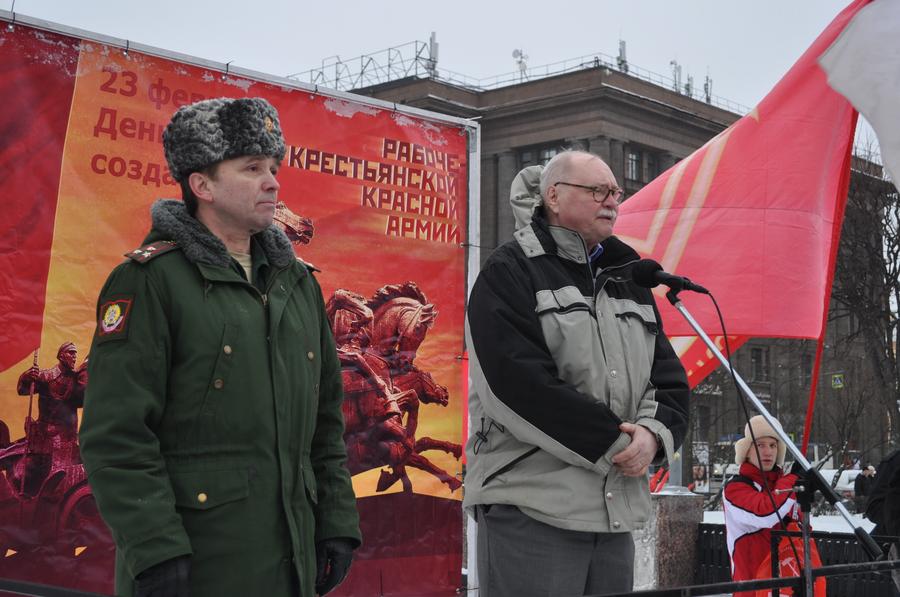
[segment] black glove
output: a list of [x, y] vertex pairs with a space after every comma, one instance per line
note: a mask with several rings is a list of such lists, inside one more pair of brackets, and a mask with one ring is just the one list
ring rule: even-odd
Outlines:
[[189, 581], [190, 571], [190, 555], [184, 555], [162, 562], [147, 569], [137, 575], [134, 588], [134, 597], [190, 597]]
[[790, 473], [799, 476], [799, 483], [806, 487], [811, 494], [817, 491], [821, 491], [824, 496], [828, 496], [832, 494], [837, 495], [827, 482], [815, 468], [811, 468], [808, 470], [804, 470], [802, 465], [798, 462], [794, 462], [791, 467]]
[[316, 544], [316, 558], [317, 572], [315, 582], [316, 593], [321, 596], [325, 595], [342, 582], [348, 573], [352, 562], [355, 545], [355, 541], [345, 538], [333, 538], [320, 541]]

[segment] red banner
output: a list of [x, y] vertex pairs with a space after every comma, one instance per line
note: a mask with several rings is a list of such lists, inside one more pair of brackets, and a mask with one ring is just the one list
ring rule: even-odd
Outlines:
[[[374, 374], [391, 387], [411, 391], [396, 416], [414, 438], [417, 451], [399, 470], [349, 461], [362, 518], [364, 547], [339, 595], [452, 595], [459, 586], [461, 567], [461, 417], [466, 391], [461, 370], [468, 179], [467, 130], [461, 125], [286, 86], [222, 73], [189, 64], [16, 25], [0, 32], [0, 68], [5, 109], [0, 113], [2, 182], [7, 198], [0, 239], [0, 389], [0, 526], [0, 576], [111, 593], [113, 552], [109, 536], [95, 509], [76, 447], [60, 436], [39, 444], [22, 436], [30, 401], [37, 418], [40, 383], [30, 399], [29, 384], [19, 384], [19, 376], [32, 365], [32, 351], [40, 346], [38, 366], [45, 371], [57, 366], [57, 349], [67, 341], [76, 344], [80, 369], [93, 334], [95, 301], [105, 277], [149, 231], [149, 206], [156, 198], [181, 196], [164, 163], [160, 134], [177, 107], [201, 98], [264, 96], [278, 109], [288, 148], [279, 176], [281, 203], [275, 219], [294, 242], [297, 254], [323, 271], [317, 276], [336, 313], [349, 301], [372, 313], [373, 346], [381, 335], [425, 330], [411, 370], [401, 381], [379, 367], [345, 367], [345, 411], [366, 409], [371, 401], [355, 378]], [[376, 434], [349, 426], [346, 438], [360, 455]], [[409, 304], [421, 321], [406, 321]], [[346, 318], [335, 316], [334, 327], [348, 324]], [[371, 357], [357, 348], [360, 362]]]

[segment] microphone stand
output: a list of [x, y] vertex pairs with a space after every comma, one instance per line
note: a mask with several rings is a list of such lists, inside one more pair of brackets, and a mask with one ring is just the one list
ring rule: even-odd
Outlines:
[[813, 597], [813, 579], [810, 559], [809, 512], [811, 506], [813, 493], [818, 489], [828, 502], [833, 505], [852, 529], [859, 543], [870, 559], [875, 560], [884, 556], [880, 547], [863, 528], [855, 526], [850, 514], [841, 502], [838, 494], [825, 480], [819, 471], [814, 468], [783, 430], [742, 378], [732, 368], [728, 360], [691, 315], [678, 297], [683, 287], [675, 284], [666, 294], [666, 299], [678, 310], [721, 363], [732, 372], [740, 388], [767, 422], [778, 435], [779, 439], [804, 470], [804, 484], [798, 488], [798, 502], [801, 506], [801, 524], [804, 546], [804, 571], [806, 590], [805, 596]]

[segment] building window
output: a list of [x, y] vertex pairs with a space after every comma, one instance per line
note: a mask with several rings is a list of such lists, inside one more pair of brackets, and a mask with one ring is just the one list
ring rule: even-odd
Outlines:
[[644, 184], [649, 182], [656, 178], [660, 173], [661, 163], [660, 153], [646, 148], [634, 146], [628, 146], [625, 151], [625, 178], [628, 182]]
[[802, 354], [800, 361], [800, 383], [801, 387], [810, 387], [812, 379], [813, 363], [813, 356], [810, 354]]
[[563, 150], [563, 146], [556, 144], [543, 146], [526, 148], [519, 151], [519, 167], [523, 168], [536, 165], [546, 165], [552, 158]]
[[765, 347], [755, 347], [751, 349], [751, 381], [765, 382], [769, 381], [769, 350]]
[[649, 182], [656, 178], [660, 173], [660, 160], [658, 154], [648, 151], [645, 155], [645, 164], [644, 175], [645, 173], [644, 181]]
[[544, 148], [539, 151], [539, 162], [542, 166], [547, 164], [550, 160], [560, 152], [559, 148], [554, 147], [552, 148]]
[[711, 425], [710, 405], [697, 405], [696, 408], [697, 416], [695, 420], [694, 435], [694, 440], [704, 440], [709, 435], [713, 435], [710, 433]]
[[642, 153], [639, 149], [633, 148], [628, 148], [626, 151], [625, 162], [625, 180], [642, 182], [643, 158]]

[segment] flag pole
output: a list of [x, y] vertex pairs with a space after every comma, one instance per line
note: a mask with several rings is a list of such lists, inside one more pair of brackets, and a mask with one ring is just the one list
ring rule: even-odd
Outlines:
[[816, 392], [823, 353], [832, 291], [843, 222], [846, 205], [846, 198], [849, 192], [851, 173], [853, 142], [859, 114], [854, 110], [851, 118], [849, 138], [839, 181], [838, 188], [839, 197], [843, 196], [844, 200], [836, 201], [833, 214], [831, 236], [837, 241], [832, 243], [831, 252], [829, 257], [822, 315], [822, 321], [811, 383], [810, 396], [807, 409], [802, 446], [803, 454], [807, 452], [811, 431], [812, 419], [816, 397]]
[[823, 331], [817, 343], [816, 352], [810, 385], [810, 392], [804, 426], [804, 431], [801, 450], [804, 454], [808, 454], [808, 446], [810, 438], [813, 415], [816, 401], [818, 381], [823, 353], [825, 334], [824, 322], [823, 325]]

